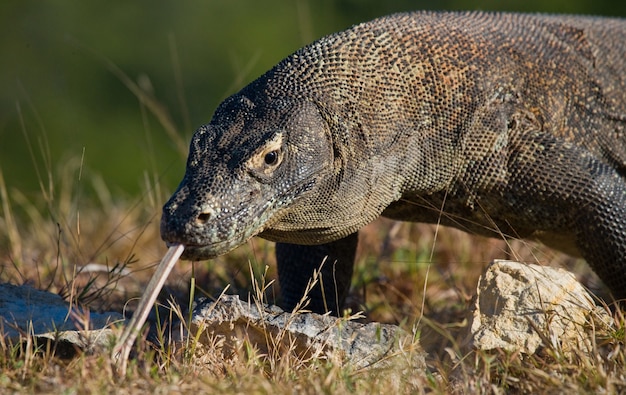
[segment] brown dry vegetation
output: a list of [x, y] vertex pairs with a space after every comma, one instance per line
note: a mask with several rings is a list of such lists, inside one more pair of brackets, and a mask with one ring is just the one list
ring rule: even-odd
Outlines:
[[[185, 392], [328, 393], [368, 392], [465, 392], [490, 393], [513, 392], [618, 392], [626, 390], [623, 316], [615, 312], [615, 330], [597, 334], [597, 351], [591, 355], [577, 354], [566, 359], [558, 350], [548, 349], [535, 357], [511, 353], [460, 352], [459, 346], [466, 316], [478, 277], [491, 259], [510, 255], [520, 260], [555, 264], [571, 268], [593, 284], [595, 280], [583, 263], [532, 244], [471, 237], [459, 231], [427, 225], [397, 223], [380, 220], [364, 229], [349, 305], [353, 312], [364, 310], [369, 320], [400, 324], [409, 331], [417, 328], [422, 343], [429, 353], [430, 372], [407, 372], [397, 365], [395, 374], [382, 370], [355, 371], [337, 361], [303, 359], [291, 352], [261, 354], [252, 347], [237, 350], [234, 356], [224, 359], [218, 348], [192, 344], [158, 347], [141, 338], [126, 375], [120, 378], [107, 353], [86, 354], [80, 352], [67, 359], [48, 345], [36, 345], [29, 341], [18, 344], [2, 341], [0, 388], [17, 392], [95, 393]], [[165, 195], [153, 184], [145, 188], [150, 191], [136, 202], [120, 202], [107, 195], [107, 190], [94, 178], [96, 197], [88, 200], [79, 199], [74, 180], [79, 168], [66, 166], [54, 195], [46, 204], [48, 212], [22, 196], [0, 184], [3, 214], [0, 229], [3, 237], [0, 280], [18, 284], [26, 283], [61, 294], [64, 298], [98, 309], [124, 310], [127, 300], [138, 297], [165, 249], [158, 236], [158, 212]], [[273, 245], [260, 239], [255, 239], [228, 255], [207, 263], [180, 262], [169, 279], [167, 289], [183, 307], [189, 298], [189, 281], [192, 274], [199, 288], [194, 292], [217, 296], [228, 283], [231, 291], [246, 296], [253, 281], [261, 282], [274, 278]], [[109, 267], [105, 272], [80, 272], [90, 262]], [[271, 287], [265, 292], [270, 300], [277, 291]], [[114, 270], [122, 268], [129, 271], [119, 276]], [[262, 278], [268, 264], [267, 279]]]
[[[558, 350], [548, 348], [533, 356], [501, 352], [462, 352], [460, 346], [468, 309], [480, 275], [491, 259], [511, 257], [521, 261], [546, 263], [571, 269], [592, 289], [599, 288], [598, 282], [585, 263], [531, 243], [480, 238], [431, 225], [399, 223], [381, 219], [363, 229], [349, 306], [352, 312], [364, 311], [367, 320], [398, 324], [410, 332], [415, 331], [428, 354], [429, 372], [411, 372], [399, 364], [388, 370], [357, 371], [335, 360], [312, 360], [288, 351], [263, 354], [250, 345], [223, 359], [217, 347], [205, 347], [192, 341], [165, 347], [140, 339], [126, 375], [120, 377], [107, 353], [61, 355], [50, 345], [37, 345], [28, 337], [16, 345], [0, 337], [0, 392], [43, 393], [214, 393], [384, 393], [454, 392], [469, 393], [534, 393], [593, 392], [616, 393], [626, 391], [625, 319], [620, 310], [613, 311], [614, 329], [596, 333], [596, 350], [590, 355], [576, 354], [566, 357]], [[160, 207], [171, 192], [160, 185], [158, 175], [147, 175], [143, 195], [131, 201], [113, 195], [99, 176], [85, 173], [78, 158], [56, 167], [48, 163], [40, 175], [41, 195], [34, 200], [15, 189], [8, 188], [0, 176], [0, 281], [30, 285], [60, 294], [67, 300], [98, 310], [132, 311], [152, 271], [166, 250], [159, 236]], [[173, 271], [159, 300], [165, 305], [172, 299], [180, 316], [190, 298], [190, 278], [197, 284], [193, 294], [217, 297], [228, 284], [230, 292], [248, 298], [254, 284], [265, 284], [276, 277], [272, 243], [256, 238], [229, 254], [206, 263], [180, 262]], [[136, 94], [141, 103], [160, 120], [164, 115], [154, 98]], [[274, 283], [265, 290], [265, 300], [272, 301], [277, 292]], [[131, 92], [140, 89], [129, 80], [124, 80]], [[94, 263], [105, 269], [94, 272]]]

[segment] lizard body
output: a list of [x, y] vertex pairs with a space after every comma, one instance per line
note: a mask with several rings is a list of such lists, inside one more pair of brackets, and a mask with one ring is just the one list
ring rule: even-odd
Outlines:
[[622, 19], [494, 13], [418, 12], [386, 16], [323, 38], [294, 53], [219, 106], [209, 124], [199, 128], [192, 139], [186, 173], [178, 189], [164, 207], [160, 230], [166, 243], [184, 243], [186, 259], [205, 259], [226, 253], [256, 235], [278, 242], [276, 250], [284, 307], [291, 308], [298, 301], [314, 269], [328, 256], [328, 262], [322, 269], [324, 288], [312, 291], [311, 309], [338, 311], [349, 288], [359, 228], [381, 215], [398, 220], [447, 224], [483, 236], [532, 238], [571, 254], [584, 257], [617, 297], [626, 297], [626, 23]]

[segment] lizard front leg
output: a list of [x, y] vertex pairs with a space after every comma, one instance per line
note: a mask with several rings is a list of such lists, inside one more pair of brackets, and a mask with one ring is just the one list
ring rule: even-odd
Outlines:
[[340, 313], [349, 290], [351, 281], [358, 238], [358, 233], [354, 233], [346, 237], [330, 243], [312, 246], [281, 243], [276, 243], [276, 254], [283, 309], [292, 310], [303, 297], [308, 284], [312, 279], [314, 271], [321, 268], [319, 282], [309, 293], [310, 303], [306, 308], [314, 312], [323, 313], [329, 311], [336, 315]]

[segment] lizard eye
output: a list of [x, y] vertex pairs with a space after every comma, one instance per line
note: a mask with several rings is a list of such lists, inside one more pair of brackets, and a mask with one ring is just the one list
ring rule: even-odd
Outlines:
[[279, 159], [279, 154], [278, 150], [272, 150], [274, 151], [267, 152], [264, 157], [264, 163], [269, 166], [273, 166], [277, 164]]
[[249, 171], [253, 173], [257, 177], [264, 178], [271, 177], [272, 175], [277, 169], [282, 162], [285, 156], [285, 147], [283, 147], [283, 134], [277, 134], [273, 139], [268, 142], [248, 160], [246, 165]]

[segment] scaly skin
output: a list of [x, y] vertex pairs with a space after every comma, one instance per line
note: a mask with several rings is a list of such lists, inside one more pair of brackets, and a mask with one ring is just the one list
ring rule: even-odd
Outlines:
[[474, 233], [497, 237], [507, 236], [536, 239], [561, 250], [584, 257], [617, 297], [626, 297], [626, 21], [619, 19], [486, 13], [444, 13], [420, 12], [384, 17], [321, 39], [293, 54], [219, 106], [210, 123], [198, 130], [192, 140], [185, 178], [163, 209], [161, 232], [165, 242], [185, 244], [185, 259], [201, 260], [224, 254], [256, 235], [278, 242], [277, 255], [284, 307], [296, 305], [313, 270], [327, 257], [323, 270], [324, 288], [313, 290], [312, 310], [339, 312], [350, 283], [358, 230], [381, 214], [392, 219], [447, 224]]

